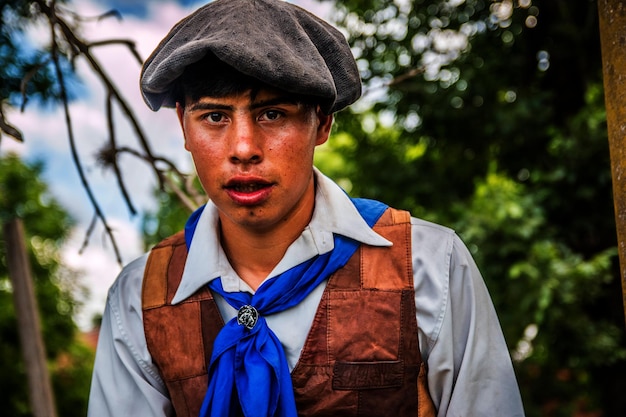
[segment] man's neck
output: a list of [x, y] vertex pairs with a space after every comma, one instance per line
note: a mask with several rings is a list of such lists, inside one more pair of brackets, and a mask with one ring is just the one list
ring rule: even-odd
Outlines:
[[260, 285], [267, 277], [283, 257], [287, 249], [297, 237], [290, 239], [271, 238], [259, 236], [249, 237], [242, 237], [236, 236], [231, 233], [226, 236], [222, 235], [221, 242], [225, 253], [232, 267], [237, 273], [252, 289], [256, 291]]
[[309, 223], [314, 209], [314, 190], [312, 195], [308, 197], [308, 201], [280, 225], [267, 230], [254, 230], [228, 222], [220, 222], [220, 239], [222, 247], [232, 267], [237, 273], [255, 292], [261, 284], [281, 260], [289, 247], [302, 233]]

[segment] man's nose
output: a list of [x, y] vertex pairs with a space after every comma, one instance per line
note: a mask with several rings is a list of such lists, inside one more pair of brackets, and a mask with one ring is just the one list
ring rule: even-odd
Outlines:
[[232, 125], [231, 148], [231, 152], [230, 159], [232, 163], [258, 163], [262, 161], [263, 157], [263, 151], [261, 145], [262, 140], [254, 127], [254, 123], [252, 121], [244, 120], [238, 120]]

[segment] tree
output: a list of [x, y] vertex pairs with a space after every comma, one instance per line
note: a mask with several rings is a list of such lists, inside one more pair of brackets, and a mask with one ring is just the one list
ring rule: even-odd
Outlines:
[[[40, 179], [43, 166], [40, 162], [27, 167], [15, 156], [0, 157], [0, 220], [4, 221], [17, 215], [23, 220], [25, 226], [36, 295], [40, 309], [43, 337], [46, 343], [48, 361], [50, 366], [59, 416], [81, 416], [85, 414], [93, 360], [93, 352], [78, 340], [78, 332], [73, 317], [79, 305], [74, 297], [75, 291], [84, 291], [79, 285], [78, 273], [61, 265], [60, 248], [73, 222], [66, 212], [50, 194], [46, 185]], [[17, 330], [17, 326], [6, 262], [5, 242], [0, 237], [0, 340], [0, 367], [2, 374], [0, 385], [4, 400], [3, 414], [18, 417], [32, 415], [28, 404], [25, 370]]]
[[[81, 26], [96, 20], [121, 16], [118, 11], [113, 10], [94, 18], [83, 17], [73, 11], [67, 0], [32, 0], [0, 1], [0, 77], [5, 81], [0, 88], [0, 140], [3, 134], [19, 141], [24, 140], [18, 126], [13, 126], [4, 116], [6, 107], [20, 107], [23, 111], [29, 100], [57, 103], [63, 107], [69, 145], [76, 169], [94, 212], [92, 225], [101, 221], [120, 263], [121, 259], [111, 228], [88, 179], [77, 151], [77, 141], [82, 140], [75, 135], [69, 103], [73, 98], [69, 80], [76, 77], [74, 66], [77, 60], [84, 59], [106, 91], [107, 98], [103, 112], [106, 116], [108, 128], [108, 139], [103, 145], [97, 157], [97, 163], [114, 173], [118, 187], [131, 215], [138, 213], [126, 188], [124, 176], [118, 165], [118, 157], [122, 154], [132, 155], [150, 166], [158, 182], [160, 191], [172, 191], [190, 211], [198, 206], [197, 197], [193, 188], [183, 188], [191, 181], [166, 157], [155, 154], [140, 122], [121, 92], [93, 52], [97, 48], [108, 45], [120, 45], [129, 49], [140, 66], [143, 61], [136, 50], [133, 41], [126, 39], [109, 39], [101, 41], [91, 41], [81, 36]], [[46, 25], [50, 35], [47, 46], [41, 49], [23, 48], [24, 29], [35, 24]], [[120, 146], [116, 138], [114, 108], [119, 109], [132, 128], [137, 140], [137, 147]], [[85, 241], [87, 243], [94, 228], [89, 227]]]
[[[480, 264], [500, 317], [518, 372], [528, 415], [568, 416], [587, 411], [602, 415], [626, 415], [626, 405], [616, 389], [626, 384], [623, 314], [615, 254], [615, 237], [601, 77], [596, 3], [559, 0], [337, 0], [337, 22], [346, 29], [367, 87], [361, 104], [338, 115], [333, 138], [318, 156], [317, 162], [353, 195], [376, 198], [457, 229]], [[74, 29], [83, 21], [53, 1], [2, 2], [2, 33], [18, 34], [21, 22], [41, 19], [49, 23], [54, 35], [48, 50], [36, 55], [18, 73], [11, 64], [11, 47], [0, 47], [13, 97], [2, 91], [3, 106], [20, 91], [16, 87], [26, 80], [28, 98], [37, 93], [66, 102], [69, 98], [63, 92], [63, 70], [71, 72], [71, 61], [80, 56], [89, 60], [89, 49], [98, 46], [78, 38]], [[114, 170], [117, 154], [131, 150], [116, 148], [113, 134], [100, 159]], [[149, 227], [159, 237], [180, 226], [182, 215], [168, 207], [168, 228]], [[189, 182], [172, 168], [174, 194]], [[134, 153], [151, 164], [160, 159], [147, 150]], [[15, 137], [18, 130], [2, 118], [1, 131]], [[7, 31], [8, 8], [19, 24]], [[153, 165], [162, 185], [170, 177]]]
[[[616, 390], [625, 384], [626, 354], [611, 191], [611, 179], [602, 86], [596, 2], [568, 2], [564, 0], [461, 0], [445, 1], [337, 0], [337, 24], [343, 27], [355, 52], [365, 85], [363, 100], [349, 111], [338, 113], [332, 139], [316, 153], [316, 164], [353, 195], [379, 199], [425, 218], [454, 227], [466, 242], [480, 266], [497, 309], [514, 360], [528, 416], [626, 415], [626, 403]], [[170, 199], [162, 207], [172, 214]]]
[[466, 241], [480, 265], [498, 311], [516, 364], [528, 415], [568, 416], [587, 411], [609, 416], [626, 414], [623, 397], [606, 387], [623, 386], [626, 355], [616, 253], [610, 169], [603, 99], [596, 2], [569, 2], [562, 0], [428, 1], [338, 0], [337, 22], [345, 28], [357, 57], [366, 87], [364, 105], [338, 115], [336, 140], [328, 143], [332, 172], [356, 195], [381, 199], [426, 218], [455, 227]]

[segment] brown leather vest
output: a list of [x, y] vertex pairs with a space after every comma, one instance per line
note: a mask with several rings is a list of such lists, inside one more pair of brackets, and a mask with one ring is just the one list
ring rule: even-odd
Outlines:
[[[361, 246], [344, 267], [331, 276], [324, 292], [299, 360], [291, 374], [299, 416], [435, 416], [435, 410], [427, 389], [425, 365], [422, 361], [419, 348], [412, 273], [410, 218], [407, 212], [388, 209], [374, 226], [374, 230], [395, 244], [391, 247]], [[198, 416], [207, 386], [207, 369], [212, 351], [212, 343], [224, 323], [209, 290], [205, 287], [180, 304], [170, 305], [180, 281], [187, 253], [182, 233], [178, 233], [157, 245], [151, 252], [145, 272], [143, 287], [143, 318], [148, 349], [167, 387], [177, 416]]]

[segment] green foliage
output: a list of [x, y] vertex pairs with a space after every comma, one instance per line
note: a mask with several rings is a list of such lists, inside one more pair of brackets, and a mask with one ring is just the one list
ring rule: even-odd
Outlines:
[[481, 266], [495, 303], [508, 340], [518, 343], [512, 349], [525, 399], [528, 415], [545, 415], [537, 405], [549, 403], [559, 404], [557, 415], [570, 416], [577, 407], [569, 408], [564, 404], [575, 404], [583, 400], [594, 399], [598, 404], [604, 389], [589, 375], [592, 368], [610, 365], [626, 360], [626, 350], [623, 345], [623, 329], [610, 317], [597, 316], [591, 313], [594, 307], [604, 302], [610, 284], [615, 278], [616, 248], [610, 247], [597, 253], [588, 259], [572, 251], [549, 226], [535, 194], [530, 194], [527, 186], [498, 173], [491, 172], [484, 181], [477, 184], [475, 194], [467, 206], [463, 206], [464, 214], [456, 226], [470, 246], [477, 261]]
[[[17, 106], [22, 103], [22, 94], [25, 93], [28, 97], [37, 98], [44, 102], [51, 100], [55, 101], [59, 99], [59, 92], [56, 86], [55, 79], [52, 68], [48, 65], [49, 55], [47, 51], [27, 47], [24, 33], [25, 29], [40, 19], [33, 1], [15, 0], [10, 1], [2, 0], [0, 4], [0, 63], [0, 78], [2, 82], [0, 86], [0, 101], [8, 100], [12, 105]], [[23, 84], [24, 79], [29, 82]]]
[[[148, 250], [157, 243], [183, 229], [190, 214], [190, 209], [184, 206], [172, 191], [165, 192], [161, 192], [157, 190], [155, 196], [158, 202], [158, 208], [156, 212], [147, 211], [143, 214], [142, 223], [143, 242], [145, 250]], [[203, 196], [204, 192], [196, 176], [193, 181], [192, 186], [199, 196]], [[176, 178], [170, 177], [171, 181], [176, 182]]]
[[626, 345], [611, 189], [611, 179], [604, 104], [596, 2], [573, 2], [565, 0], [433, 0], [337, 0], [336, 22], [347, 31], [365, 84], [364, 98], [351, 109], [337, 114], [332, 139], [317, 151], [315, 164], [353, 195], [378, 199], [421, 217], [454, 227], [473, 253], [488, 285], [513, 357], [528, 416], [626, 415], [626, 400], [620, 388], [626, 385]]
[[[62, 266], [59, 249], [73, 223], [65, 210], [52, 198], [46, 185], [40, 179], [43, 166], [38, 163], [28, 167], [15, 156], [0, 157], [0, 222], [3, 223], [17, 215], [22, 219], [26, 230], [28, 251], [40, 314], [48, 362], [51, 370], [59, 416], [80, 416], [85, 415], [93, 356], [93, 352], [82, 345], [77, 339], [77, 329], [73, 319], [76, 310], [79, 306], [73, 297], [74, 291], [79, 290], [77, 273]], [[0, 391], [6, 400], [3, 405], [3, 414], [18, 417], [32, 415], [28, 401], [26, 375], [19, 340], [11, 287], [6, 262], [6, 242], [0, 236]]]
[[447, 1], [338, 0], [337, 22], [347, 30], [366, 86], [363, 104], [337, 115], [335, 136], [315, 161], [355, 195], [380, 199], [394, 206], [411, 210], [416, 215], [454, 227], [469, 246], [485, 277], [514, 358], [528, 416], [571, 416], [591, 411], [603, 415], [625, 415], [624, 396], [609, 388], [625, 385], [626, 353], [611, 190], [611, 178], [602, 85], [596, 2], [479, 0]]

